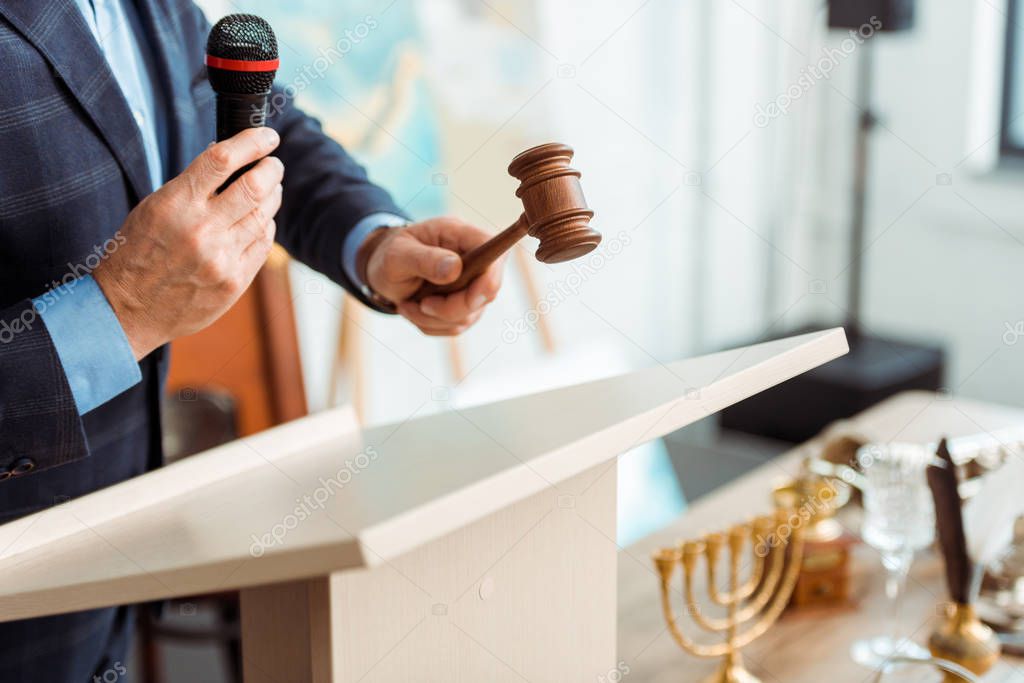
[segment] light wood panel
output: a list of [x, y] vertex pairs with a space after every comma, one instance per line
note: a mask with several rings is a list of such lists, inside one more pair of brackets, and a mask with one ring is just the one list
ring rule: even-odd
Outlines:
[[[330, 577], [242, 591], [243, 630], [243, 656], [247, 683], [387, 683], [395, 681], [406, 683], [522, 683], [592, 683], [615, 667], [616, 609], [615, 468], [597, 467], [426, 545], [385, 565], [373, 569], [334, 573]], [[322, 620], [328, 606], [331, 622]]]
[[241, 591], [241, 625], [243, 636], [243, 672], [245, 683], [328, 683], [332, 682], [330, 596], [329, 577], [324, 577], [248, 588]]
[[316, 577], [349, 568], [381, 566], [442, 536], [465, 527], [610, 460], [634, 446], [663, 435], [848, 351], [841, 328], [644, 369], [630, 374], [507, 401], [359, 430], [350, 412], [331, 411], [258, 434], [132, 480], [0, 527], [0, 619], [8, 620], [51, 613]]
[[[668, 635], [661, 615], [659, 585], [649, 555], [657, 548], [727, 526], [752, 515], [770, 511], [770, 491], [777, 482], [798, 474], [802, 458], [823, 445], [818, 438], [762, 466], [697, 502], [674, 524], [626, 548], [619, 557], [619, 657], [631, 669], [627, 680], [661, 683], [699, 680], [715, 671], [715, 662], [700, 660], [680, 651]], [[819, 683], [823, 681], [867, 681], [871, 672], [851, 662], [847, 649], [855, 639], [889, 633], [891, 611], [884, 594], [884, 574], [878, 553], [862, 544], [854, 550], [853, 599], [851, 606], [788, 612], [762, 639], [743, 651], [750, 671], [764, 680], [791, 683]], [[934, 442], [942, 435], [957, 437], [1024, 426], [1024, 410], [920, 392], [907, 392], [873, 407], [852, 420], [847, 428], [878, 441]], [[919, 557], [911, 571], [904, 612], [904, 629], [919, 642], [924, 642], [939, 603], [947, 599], [941, 561], [931, 550]], [[1024, 661], [1006, 656], [985, 679], [989, 682], [1024, 681]], [[924, 668], [885, 680], [936, 682], [942, 677]], [[854, 533], [860, 528], [856, 511], [848, 510], [841, 521]]]

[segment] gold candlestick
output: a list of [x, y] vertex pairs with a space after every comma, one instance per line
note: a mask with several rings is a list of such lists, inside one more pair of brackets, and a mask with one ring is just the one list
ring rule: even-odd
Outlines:
[[[778, 510], [774, 515], [762, 516], [749, 523], [738, 525], [723, 533], [712, 533], [698, 540], [684, 542], [675, 547], [660, 549], [653, 558], [660, 576], [663, 614], [673, 639], [686, 651], [699, 657], [720, 657], [724, 659], [718, 671], [702, 683], [761, 683], [743, 666], [740, 650], [766, 632], [777, 620], [787, 605], [799, 574], [804, 544], [802, 520], [791, 510]], [[702, 630], [724, 636], [724, 641], [712, 644], [702, 644], [688, 637], [679, 627], [671, 601], [671, 582], [677, 565], [683, 565], [682, 588], [688, 614]], [[706, 560], [708, 602], [725, 610], [725, 618], [706, 615], [695, 596], [694, 579], [701, 556]], [[723, 593], [718, 587], [719, 560], [728, 555], [728, 590]], [[741, 581], [744, 556], [749, 556], [752, 564], [745, 580]], [[774, 539], [774, 542], [753, 542], [751, 538]], [[799, 520], [790, 525], [791, 515]]]

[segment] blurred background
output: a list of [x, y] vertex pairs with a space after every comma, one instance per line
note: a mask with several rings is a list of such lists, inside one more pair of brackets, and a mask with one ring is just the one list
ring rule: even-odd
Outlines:
[[[505, 167], [518, 151], [551, 139], [571, 144], [604, 245], [586, 260], [549, 267], [534, 260], [529, 239], [509, 259], [503, 293], [476, 327], [455, 342], [426, 338], [403, 320], [365, 312], [336, 286], [298, 263], [291, 266], [291, 287], [308, 410], [354, 401], [365, 423], [398, 422], [448, 407], [487, 401], [838, 323], [898, 345], [873, 360], [907, 368], [925, 388], [1017, 405], [1024, 368], [1014, 343], [1024, 332], [1020, 259], [1024, 237], [1017, 151], [1024, 141], [1019, 82], [1024, 85], [1024, 58], [1007, 40], [1019, 31], [1013, 0], [962, 0], [939, 8], [932, 3], [860, 3], [862, 16], [830, 15], [827, 2], [638, 2], [457, 0], [203, 1], [211, 21], [234, 10], [264, 15], [278, 32], [282, 61], [277, 83], [353, 153], [414, 219], [452, 213], [496, 232], [512, 222], [521, 209]], [[788, 438], [789, 432], [744, 415], [731, 421], [747, 435], [721, 434], [710, 425], [698, 425], [668, 443], [682, 488], [691, 499], [775, 451], [762, 437]], [[665, 459], [649, 453], [643, 466], [664, 474]], [[785, 409], [813, 411], [797, 397]]]
[[[842, 18], [822, 0], [628, 0], [201, 0], [211, 22], [230, 12], [249, 11], [267, 17], [277, 32], [283, 62], [276, 81], [343, 144], [414, 219], [451, 213], [497, 233], [522, 211], [506, 166], [518, 151], [549, 140], [569, 143], [604, 244], [581, 261], [547, 266], [534, 260], [532, 239], [509, 258], [503, 292], [477, 326], [454, 342], [424, 337], [403, 320], [363, 311], [334, 284], [299, 264], [288, 265], [306, 410], [353, 403], [365, 423], [399, 422], [433, 412], [581, 381], [810, 329], [846, 324], [853, 333], [855, 353], [847, 366], [813, 380], [833, 388], [847, 414], [901, 388], [916, 387], [1017, 406], [1023, 405], [1024, 273], [1024, 165], [1024, 16], [1017, 0], [967, 0], [859, 3], [867, 18]], [[678, 515], [687, 503], [791, 446], [826, 419], [806, 393], [768, 397], [781, 421], [766, 423], [764, 401], [719, 422], [710, 419], [621, 459], [621, 545], [628, 543]]]

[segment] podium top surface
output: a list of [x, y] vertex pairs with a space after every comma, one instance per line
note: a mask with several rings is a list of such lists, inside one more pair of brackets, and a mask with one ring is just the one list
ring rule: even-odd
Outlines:
[[348, 409], [320, 413], [232, 443], [0, 527], [0, 621], [133, 602], [232, 589], [322, 575], [336, 571], [385, 564], [404, 553], [605, 462], [635, 446], [664, 435], [847, 352], [844, 331], [837, 328], [648, 368], [627, 374], [541, 393], [360, 430]]

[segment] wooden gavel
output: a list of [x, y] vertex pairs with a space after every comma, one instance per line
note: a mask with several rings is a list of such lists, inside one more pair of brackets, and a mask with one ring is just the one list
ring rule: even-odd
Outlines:
[[587, 207], [580, 183], [580, 172], [570, 167], [574, 152], [567, 144], [547, 143], [527, 150], [517, 155], [508, 167], [508, 173], [522, 182], [515, 193], [523, 201], [524, 211], [512, 225], [485, 243], [462, 256], [463, 267], [460, 277], [453, 282], [442, 286], [427, 282], [409, 298], [417, 302], [428, 296], [448, 294], [463, 289], [484, 272], [498, 258], [528, 234], [540, 240], [535, 258], [544, 263], [557, 263], [577, 258], [591, 252], [601, 242], [601, 235], [588, 224], [594, 214]]

